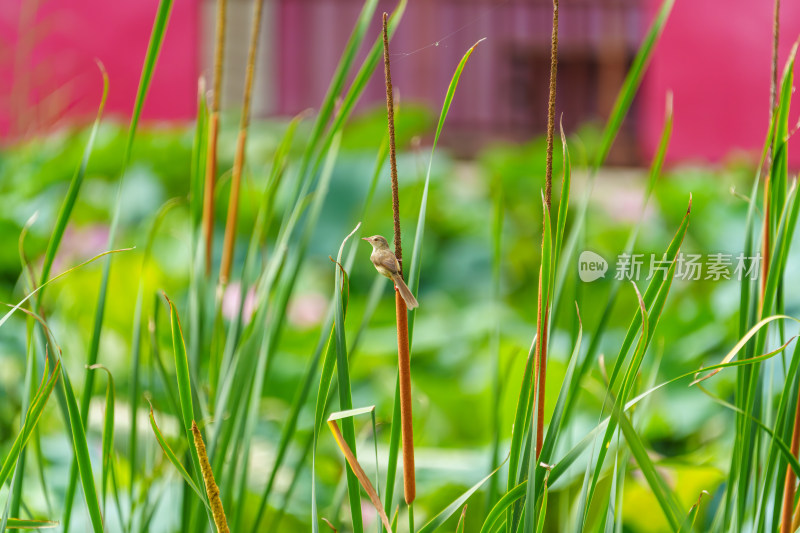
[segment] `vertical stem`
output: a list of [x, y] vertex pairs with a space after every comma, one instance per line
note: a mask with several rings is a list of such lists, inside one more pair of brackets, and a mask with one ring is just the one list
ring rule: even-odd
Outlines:
[[[398, 364], [400, 391], [404, 490], [405, 501], [409, 505], [414, 501], [416, 493], [413, 440], [413, 427], [410, 364], [410, 353], [408, 333], [408, 316], [405, 301], [396, 290], [396, 313], [398, 348]], [[393, 218], [394, 222], [394, 234], [395, 254], [400, 264], [402, 277], [402, 261], [401, 238], [399, 215], [399, 200], [395, 141], [393, 100], [388, 43], [387, 13], [383, 13], [384, 62], [386, 86], [387, 116], [389, 136]]]
[[[538, 387], [537, 418], [536, 449], [536, 458], [540, 454], [543, 441], [543, 430], [547, 351], [547, 337], [549, 300], [542, 302], [542, 291], [546, 290], [549, 296], [549, 287], [543, 287], [541, 277], [542, 270], [540, 270], [539, 295], [537, 305], [537, 328], [538, 332], [535, 356], [535, 370], [534, 385]], [[551, 205], [552, 173], [552, 167], [554, 136], [556, 86], [558, 48], [558, 0], [553, 0], [553, 20], [551, 46], [551, 60], [548, 111], [547, 134], [546, 167], [545, 200], [547, 209], [542, 216], [547, 218]], [[544, 241], [544, 223], [543, 225], [543, 243]]]
[[546, 164], [546, 176], [545, 199], [549, 211], [551, 204], [552, 174], [552, 166], [554, 139], [555, 111], [556, 89], [556, 82], [558, 55], [558, 12], [559, 8], [558, 0], [553, 0], [553, 21], [551, 43], [551, 57], [550, 74], [547, 131]]
[[415, 474], [413, 434], [412, 401], [410, 371], [410, 353], [408, 339], [408, 333], [407, 310], [405, 302], [399, 292], [395, 292], [396, 305], [398, 344], [398, 366], [400, 382], [400, 395], [403, 461], [404, 493], [406, 503], [410, 505], [415, 500]]
[[209, 127], [207, 143], [206, 171], [204, 191], [203, 206], [202, 226], [205, 239], [205, 271], [207, 276], [210, 275], [213, 245], [214, 211], [214, 193], [216, 182], [216, 172], [217, 166], [216, 149], [218, 134], [218, 111], [213, 109], [209, 119]]
[[246, 74], [243, 106], [240, 121], [240, 129], [237, 144], [237, 148], [233, 168], [225, 235], [224, 239], [222, 259], [220, 269], [220, 282], [224, 285], [229, 279], [235, 241], [238, 217], [239, 195], [241, 184], [241, 176], [245, 161], [245, 148], [254, 78], [255, 64], [257, 53], [264, 0], [254, 0], [255, 2], [251, 33], [251, 37]]
[[217, 0], [217, 19], [213, 85], [212, 100], [207, 143], [207, 155], [202, 225], [205, 238], [205, 261], [206, 275], [210, 275], [213, 243], [214, 209], [214, 193], [216, 177], [217, 163], [216, 152], [218, 136], [218, 116], [220, 107], [222, 79], [224, 60], [224, 51], [226, 24], [226, 8], [227, 0]]
[[[784, 496], [782, 510], [781, 529], [781, 533], [791, 533], [792, 518], [795, 492], [795, 477], [791, 466], [787, 465], [784, 488]], [[800, 449], [800, 435], [798, 429], [800, 426], [800, 392], [798, 395], [798, 405], [796, 406], [794, 424], [791, 445], [791, 452], [793, 456], [797, 456]]]
[[401, 232], [399, 214], [399, 200], [398, 183], [396, 159], [396, 152], [394, 118], [393, 88], [391, 78], [388, 38], [387, 19], [387, 13], [383, 13], [383, 28], [384, 62], [386, 91], [387, 115], [389, 138], [392, 199], [394, 230], [394, 242], [395, 248], [394, 252], [400, 264], [400, 270], [402, 276], [402, 263]]
[[[771, 247], [770, 238], [770, 182], [772, 162], [772, 150], [775, 140], [774, 138], [769, 148], [767, 160], [767, 169], [764, 186], [764, 224], [762, 238], [761, 293], [760, 303], [763, 303], [765, 289], [768, 272], [770, 248]], [[774, 7], [773, 33], [770, 92], [770, 99], [769, 114], [770, 120], [774, 113], [777, 103], [778, 65], [779, 25], [780, 0], [774, 0]], [[761, 309], [761, 305], [759, 305], [759, 312]]]

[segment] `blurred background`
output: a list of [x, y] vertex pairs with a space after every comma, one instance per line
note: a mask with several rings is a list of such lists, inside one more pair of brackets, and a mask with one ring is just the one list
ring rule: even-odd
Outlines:
[[[736, 150], [759, 151], [768, 114], [773, 6], [766, 1], [755, 4], [746, 0], [677, 1], [655, 54], [643, 87], [612, 154], [610, 163], [633, 165], [647, 163], [655, 149], [662, 122], [665, 91], [671, 90], [675, 97], [675, 131], [668, 160], [720, 161]], [[421, 0], [410, 4], [392, 44], [394, 80], [401, 99], [438, 109], [451, 73], [465, 49], [482, 37], [486, 39], [467, 72], [451, 113], [446, 141], [456, 155], [467, 156], [493, 139], [523, 140], [545, 129], [551, 14], [550, 0]], [[102, 60], [111, 78], [108, 113], [120, 119], [130, 114], [157, 1], [151, 0], [121, 4], [99, 0], [6, 0], [0, 8], [0, 136], [6, 143], [93, 118], [102, 91], [95, 60]], [[320, 104], [362, 3], [358, 0], [267, 0], [265, 7], [253, 110], [260, 117], [290, 116]], [[655, 0], [571, 0], [561, 7], [557, 110], [568, 132], [608, 115], [621, 82], [659, 3]], [[177, 0], [143, 116], [150, 121], [189, 122], [194, 116], [198, 75], [210, 76], [213, 52], [215, 3], [211, 0]], [[252, 6], [247, 0], [230, 0], [222, 108], [236, 108], [241, 103]], [[789, 1], [782, 6], [781, 66], [800, 28], [800, 7]], [[377, 75], [361, 100], [362, 110], [382, 103], [384, 98], [383, 80]], [[391, 11], [393, 3], [381, 1], [377, 12]]]
[[[433, 165], [413, 358], [420, 495], [420, 522], [490, 471], [489, 449], [497, 426], [508, 439], [525, 358], [536, 324], [536, 287], [541, 219], [539, 192], [543, 186], [551, 11], [548, 0], [413, 0], [391, 44], [393, 76], [399, 102], [397, 126], [404, 243], [412, 238], [436, 120], [450, 77], [464, 51], [483, 37], [463, 75]], [[641, 211], [648, 166], [661, 134], [667, 90], [674, 94], [675, 119], [666, 172], [645, 212], [637, 252], [662, 253], [693, 196], [693, 215], [684, 251], [741, 253], [746, 204], [730, 191], [749, 191], [767, 128], [773, 3], [742, 0], [678, 0], [629, 114], [593, 193], [584, 245], [608, 258], [618, 254]], [[38, 213], [25, 242], [26, 254], [39, 266], [60, 204], [83, 150], [103, 90], [97, 59], [109, 72], [110, 88], [105, 115], [77, 205], [53, 271], [59, 272], [104, 250], [129, 118], [157, 5], [156, 0], [4, 0], [0, 5], [0, 300], [8, 302], [21, 298], [18, 238], [27, 219]], [[122, 399], [129, 384], [131, 327], [144, 239], [156, 211], [167, 199], [187, 196], [198, 76], [211, 77], [215, 3], [210, 0], [176, 0], [124, 184], [120, 245], [138, 248], [115, 257], [100, 358], [113, 372]], [[266, 0], [255, 91], [236, 260], [240, 266], [274, 151], [291, 116], [320, 104], [362, 4], [359, 0]], [[357, 221], [385, 124], [384, 76], [377, 70], [345, 132], [319, 228], [315, 230], [263, 401], [255, 468], [268, 474], [282, 423], [316, 340], [333, 284], [329, 258]], [[570, 0], [562, 1], [557, 106], [573, 152], [573, 202], [584, 198], [588, 165], [597, 150], [601, 127], [659, 3], [653, 0]], [[670, 469], [682, 502], [694, 502], [700, 489], [715, 491], [727, 470], [732, 418], [699, 393], [679, 387], [654, 394], [642, 429], [655, 453], [674, 459]], [[724, 281], [675, 282], [653, 349], [655, 363], [643, 373], [659, 381], [717, 361], [730, 347], [737, 328], [738, 283]], [[394, 315], [387, 292], [363, 336], [352, 376], [355, 406], [376, 404], [380, 423], [390, 418], [396, 365]], [[75, 272], [50, 289], [51, 324], [64, 349], [65, 361], [79, 384], [90, 336], [101, 267], [97, 263]], [[220, 173], [231, 169], [243, 88], [252, 2], [230, 0], [219, 149]], [[168, 213], [154, 245], [154, 263], [141, 275], [183, 304], [189, 277], [191, 234], [188, 209], [182, 204]], [[25, 354], [25, 326], [21, 317], [0, 329], [0, 446], [4, 451], [17, 430]], [[636, 510], [656, 505], [645, 483], [636, 478], [626, 486], [625, 522], [633, 531], [662, 531], [667, 526], [658, 513], [644, 516]], [[63, 493], [70, 446], [55, 412], [46, 414], [49, 438], [43, 442], [54, 491]], [[581, 291], [586, 302], [602, 302], [580, 310], [587, 331], [595, 328], [611, 285], [608, 279], [582, 285], [572, 275], [566, 284], [569, 302]], [[573, 332], [557, 329], [568, 309], [555, 319], [547, 402], [552, 406], [559, 392]], [[574, 431], [577, 439], [594, 425], [605, 392], [601, 367], [593, 368]], [[374, 274], [365, 244], [351, 275], [354, 336]], [[636, 300], [633, 291], [623, 290], [600, 352], [615, 355]], [[322, 444], [319, 470], [324, 502], [334, 499], [341, 461], [330, 438]], [[365, 233], [390, 235], [390, 190], [384, 182], [363, 225]], [[307, 526], [310, 477], [307, 472], [290, 500], [285, 531]], [[498, 205], [503, 213], [500, 302], [492, 297], [492, 220]], [[783, 3], [779, 65], [800, 32], [800, 3]], [[491, 338], [496, 323], [501, 324], [500, 367], [503, 385], [498, 410], [493, 409]], [[298, 461], [314, 416], [307, 408], [289, 462]], [[90, 429], [99, 454], [102, 390], [98, 385]], [[309, 120], [301, 124], [291, 154], [297, 158], [311, 129]], [[733, 388], [733, 374], [722, 373], [712, 386], [723, 396]], [[222, 242], [225, 202], [217, 202], [216, 242]], [[562, 482], [566, 494], [580, 486], [582, 470]], [[30, 505], [45, 508], [43, 496], [30, 484]], [[786, 278], [799, 275], [795, 245]], [[787, 315], [798, 315], [797, 295], [786, 300]], [[800, 150], [789, 148], [790, 165], [800, 167]], [[291, 485], [288, 473], [278, 478], [278, 494]], [[561, 157], [555, 157], [555, 177], [560, 183]], [[219, 196], [227, 199], [228, 184], [222, 179]], [[153, 439], [146, 424], [140, 424], [143, 439]], [[162, 331], [161, 345], [170, 347], [168, 333]], [[377, 13], [395, 6], [381, 1]], [[797, 122], [797, 96], [790, 123]]]

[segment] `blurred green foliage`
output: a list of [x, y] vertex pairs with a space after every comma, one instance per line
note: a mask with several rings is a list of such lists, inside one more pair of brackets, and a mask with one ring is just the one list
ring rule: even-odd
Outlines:
[[[520, 145], [503, 144], [486, 147], [471, 161], [452, 160], [440, 151], [434, 160], [412, 362], [416, 398], [415, 421], [420, 493], [426, 496], [416, 511], [419, 521], [441, 508], [489, 470], [487, 449], [492, 440], [490, 338], [496, 313], [501, 317], [501, 441], [508, 440], [526, 353], [536, 326], [536, 290], [541, 234], [540, 192], [544, 178], [544, 139]], [[257, 436], [273, 448], [316, 339], [332, 287], [328, 255], [335, 255], [342, 238], [354, 225], [366, 193], [377, 144], [385, 129], [383, 109], [373, 109], [355, 118], [346, 129], [320, 226], [315, 229], [306, 265], [290, 305], [289, 322], [267, 384]], [[127, 394], [132, 320], [142, 249], [153, 215], [168, 198], [188, 198], [192, 128], [151, 126], [139, 132], [124, 188], [120, 246], [137, 247], [115, 257], [100, 359], [113, 372], [121, 400]], [[20, 300], [18, 238], [25, 221], [38, 212], [25, 243], [26, 254], [38, 267], [59, 205], [84, 147], [87, 131], [67, 130], [10, 147], [0, 153], [0, 298], [7, 303]], [[692, 217], [683, 252], [738, 254], [747, 205], [730, 190], [747, 191], [754, 169], [745, 161], [715, 167], [682, 165], [670, 168], [659, 182], [642, 224], [636, 252], [660, 254], [671, 239], [692, 194]], [[713, 491], [723, 476], [728, 455], [716, 453], [730, 445], [732, 416], [716, 408], [701, 392], [678, 385], [655, 393], [637, 427], [655, 451], [675, 462], [676, 491], [688, 509], [701, 489]], [[735, 336], [738, 287], [736, 281], [676, 281], [640, 379], [659, 381], [719, 360]], [[587, 233], [578, 249], [595, 250], [612, 264], [606, 278], [589, 284], [579, 281], [572, 266], [563, 301], [571, 302], [580, 291], [584, 302], [601, 302], [580, 309], [585, 331], [593, 331], [604, 307], [616, 256], [640, 213], [644, 171], [609, 168], [599, 174], [588, 216]], [[103, 251], [126, 131], [108, 122], [100, 130], [81, 194], [54, 268], [54, 274]], [[379, 423], [390, 418], [396, 369], [394, 310], [387, 288], [351, 366], [354, 406], [376, 404]], [[44, 305], [69, 367], [81, 371], [91, 328], [101, 266], [93, 263], [51, 286]], [[412, 238], [429, 153], [418, 141], [431, 133], [433, 115], [410, 104], [397, 115], [401, 210], [405, 243]], [[183, 305], [189, 280], [190, 228], [186, 202], [169, 213], [155, 242], [153, 264], [144, 275]], [[287, 124], [281, 122], [257, 122], [251, 129], [239, 224], [242, 235], [236, 259], [239, 269], [272, 157]], [[6, 448], [17, 424], [25, 356], [25, 322], [19, 317], [0, 330], [0, 451]], [[582, 202], [586, 191], [586, 166], [598, 144], [599, 130], [587, 125], [569, 138], [574, 154], [572, 205]], [[644, 520], [637, 510], [655, 505], [649, 489], [635, 481], [626, 485], [625, 520], [636, 531], [657, 531], [666, 526], [658, 512]], [[374, 275], [365, 244], [351, 273], [348, 327], [357, 328]], [[491, 301], [491, 226], [493, 199], [499, 193], [504, 211], [501, 302]], [[555, 404], [575, 331], [554, 326], [546, 404]], [[637, 305], [633, 288], [623, 287], [601, 349], [607, 366]], [[580, 403], [576, 427], [593, 428], [605, 391], [602, 366], [595, 364]], [[366, 235], [392, 233], [388, 170], [384, 169], [374, 206], [362, 224]], [[317, 475], [323, 483], [336, 484], [340, 463], [332, 439], [322, 439]], [[307, 527], [308, 479], [301, 479], [283, 527]], [[220, 143], [220, 169], [231, 168], [235, 135], [233, 117], [224, 117]], [[229, 182], [225, 173], [217, 188], [217, 239], [220, 243]], [[731, 393], [734, 372], [724, 372], [710, 387], [725, 396]], [[48, 446], [54, 478], [63, 476], [68, 463]], [[271, 226], [274, 238], [289, 191], [281, 190]], [[580, 487], [581, 466], [558, 487], [571, 491]], [[301, 414], [300, 430], [307, 434], [313, 417], [309, 408]], [[293, 153], [297, 157], [309, 127], [302, 124]], [[48, 414], [48, 432], [56, 435], [61, 420]], [[159, 342], [167, 354], [170, 340], [162, 327]], [[99, 426], [94, 419], [89, 432], [99, 441]], [[559, 506], [559, 492], [553, 492], [551, 505]], [[561, 176], [560, 155], [553, 175]], [[478, 522], [468, 522], [466, 531], [474, 531]], [[164, 391], [148, 391], [158, 398]]]

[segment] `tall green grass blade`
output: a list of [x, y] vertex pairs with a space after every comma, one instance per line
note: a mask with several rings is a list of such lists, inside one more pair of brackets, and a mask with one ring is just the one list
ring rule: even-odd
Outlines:
[[[243, 435], [241, 439], [245, 449], [249, 449], [250, 439], [256, 424], [264, 383], [269, 372], [274, 350], [278, 344], [290, 296], [296, 282], [302, 262], [308, 247], [313, 229], [317, 226], [324, 202], [327, 196], [334, 166], [338, 155], [341, 133], [338, 133], [332, 147], [327, 156], [318, 187], [312, 200], [306, 228], [297, 246], [297, 252], [287, 270], [286, 275], [279, 288], [276, 302], [272, 311], [275, 318], [268, 323], [261, 338], [257, 354], [256, 368], [253, 379], [253, 389], [250, 393], [250, 401], [243, 419]], [[263, 318], [257, 316], [254, 321], [266, 320], [265, 314]], [[242, 465], [246, 466], [247, 453]], [[254, 532], [258, 527], [258, 522], [254, 526]]]
[[[656, 471], [641, 440], [625, 414], [616, 409], [612, 420], [618, 423], [624, 435], [632, 454], [639, 465], [642, 472], [673, 530], [679, 528], [680, 507], [674, 495], [660, 476]], [[639, 302], [642, 319], [642, 330], [637, 349], [637, 359], [642, 360], [648, 344], [648, 314], [644, 301], [635, 284], [632, 283]]]
[[546, 516], [548, 497], [547, 480], [545, 477], [543, 492], [540, 509], [538, 514], [538, 518], [536, 530], [536, 533], [542, 533], [544, 530]]
[[[421, 246], [424, 235], [429, 185], [434, 153], [453, 99], [460, 77], [467, 62], [475, 49], [484, 39], [481, 39], [474, 44], [463, 56], [456, 68], [447, 90], [434, 136], [430, 159], [424, 185], [414, 240], [411, 265], [408, 275], [408, 285], [413, 294], [418, 294], [419, 280], [421, 265]], [[409, 340], [413, 339], [413, 330], [415, 311], [410, 311], [411, 317], [409, 324]]]
[[[348, 355], [344, 323], [347, 296], [343, 293], [349, 288], [347, 275], [339, 262], [341, 258], [346, 242], [360, 227], [360, 222], [356, 227], [343, 241], [337, 257], [335, 280], [335, 287], [337, 288], [334, 324], [334, 334], [339, 396], [339, 405], [341, 412], [353, 409], [352, 402]], [[358, 479], [352, 468], [348, 464], [347, 471], [347, 482], [353, 528], [354, 533], [361, 533], [363, 530], [361, 510], [361, 499]], [[354, 457], [357, 457], [355, 433], [352, 418], [343, 418], [342, 423], [342, 433], [344, 440], [350, 448]]]
[[107, 515], [108, 511], [106, 498], [108, 487], [109, 474], [112, 467], [113, 455], [114, 420], [115, 398], [115, 394], [113, 377], [110, 371], [105, 367], [101, 365], [95, 365], [89, 370], [103, 369], [107, 374], [108, 380], [106, 390], [106, 396], [102, 440], [102, 481], [101, 485], [102, 505], [103, 512]]
[[[339, 361], [339, 348], [337, 344], [337, 331], [335, 318], [324, 360], [318, 395], [316, 404], [312, 451], [312, 492], [311, 496], [312, 514], [312, 532], [319, 533], [319, 521], [316, 496], [315, 476], [317, 442], [324, 419], [328, 393], [333, 376], [333, 371]], [[349, 289], [345, 291], [347, 280], [346, 272], [341, 268], [341, 260], [346, 242], [356, 231], [360, 225], [344, 239], [337, 254], [334, 292], [335, 314], [340, 325], [342, 335], [344, 335], [343, 324], [349, 299]], [[355, 454], [355, 448], [351, 440], [348, 444]], [[360, 517], [360, 511], [358, 515], [353, 515], [354, 529], [356, 516]], [[345, 351], [345, 366], [347, 356]], [[346, 440], [347, 435], [343, 435]], [[352, 437], [354, 438], [354, 429]]]
[[[543, 222], [538, 303], [539, 319], [537, 326], [538, 352], [546, 357], [547, 339], [547, 334], [545, 322], [550, 306], [551, 270], [553, 262], [552, 233], [550, 211], [545, 198], [544, 192], [542, 191], [541, 198], [543, 213]], [[541, 430], [532, 418], [530, 425], [531, 430], [529, 433], [531, 441], [530, 456], [528, 460], [528, 479], [535, 478], [540, 466], [537, 445], [540, 437], [536, 434]], [[526, 496], [525, 531], [533, 531], [537, 523], [537, 514], [536, 505], [537, 499], [536, 486], [529, 484]], [[545, 407], [537, 403], [541, 400], [537, 389], [543, 385], [538, 381], [542, 378], [536, 375], [532, 383], [531, 393], [534, 401], [528, 403], [533, 405], [532, 416], [537, 416], [537, 412]], [[516, 520], [512, 524], [512, 532], [515, 526]]]
[[[576, 303], [576, 310], [579, 327], [576, 341], [568, 362], [567, 368], [553, 413], [543, 443], [539, 461], [550, 465], [562, 426], [564, 411], [568, 398], [579, 393], [579, 389], [575, 385], [575, 370], [581, 349], [582, 335], [582, 323], [579, 310]], [[536, 484], [536, 494], [537, 500], [541, 492], [541, 486], [544, 482], [543, 469], [538, 469], [535, 480]]]
[[[528, 354], [521, 384], [520, 393], [518, 397], [514, 421], [512, 428], [512, 436], [510, 445], [507, 490], [509, 492], [520, 485], [516, 485], [518, 479], [524, 477], [519, 467], [522, 445], [522, 438], [528, 431], [528, 426], [531, 420], [529, 406], [530, 395], [534, 390], [532, 378], [535, 348], [538, 336], [534, 335]], [[511, 532], [513, 521], [513, 515], [517, 515], [519, 511], [518, 506], [515, 513], [510, 509], [506, 518], [506, 522]]]
[[[560, 132], [562, 148], [563, 171], [561, 193], [557, 214], [556, 227], [554, 234], [553, 257], [553, 272], [555, 273], [559, 266], [559, 262], [569, 206], [569, 200], [571, 185], [571, 161], [568, 146], [563, 128], [563, 124], [560, 124]], [[554, 305], [558, 295], [554, 294]], [[552, 280], [555, 281], [555, 275]]]
[[[147, 94], [163, 40], [172, 5], [172, 0], [160, 0], [142, 70], [123, 157], [116, 199], [108, 234], [108, 249], [113, 248], [120, 216], [122, 195], [122, 180], [129, 164], [140, 114]], [[104, 317], [107, 291], [110, 274], [111, 261], [109, 256], [104, 263], [97, 304], [92, 336], [86, 365], [91, 366], [97, 363], [101, 335]], [[70, 469], [70, 474], [65, 502], [64, 531], [68, 533], [70, 524], [72, 505], [75, 490], [77, 474], [74, 461]], [[84, 388], [81, 400], [80, 418], [84, 425], [87, 421], [89, 406], [93, 390], [94, 374], [87, 371], [85, 375]]]
[[195, 129], [192, 148], [192, 155], [190, 171], [190, 209], [192, 225], [195, 230], [199, 229], [202, 217], [204, 182], [206, 163], [208, 128], [208, 107], [206, 103], [206, 94], [204, 78], [202, 76], [198, 82], [198, 86]]
[[656, 44], [660, 37], [674, 4], [674, 0], [664, 0], [635, 57], [614, 104], [612, 111], [603, 133], [594, 168], [599, 169], [605, 161], [618, 132], [638, 90]]
[[[504, 218], [502, 181], [497, 175], [493, 181], [494, 188], [493, 195], [493, 212], [491, 229], [492, 247], [492, 279], [491, 283], [492, 301], [495, 308], [493, 329], [489, 336], [492, 379], [492, 415], [491, 426], [493, 435], [491, 449], [491, 458], [490, 465], [494, 465], [499, 461], [500, 451], [500, 440], [502, 432], [501, 423], [501, 412], [502, 388], [500, 364], [501, 297], [502, 235]], [[487, 506], [490, 506], [496, 500], [498, 480], [496, 477], [491, 477], [487, 493]]]
[[94, 533], [104, 533], [103, 519], [93, 477], [88, 442], [78, 405], [73, 388], [66, 371], [62, 364], [61, 369], [62, 378], [61, 385], [67, 398], [67, 405], [78, 476], [83, 490], [86, 505]]
[[181, 418], [186, 436], [194, 472], [194, 479], [198, 487], [203, 484], [200, 465], [196, 450], [193, 445], [192, 422], [195, 418], [193, 406], [192, 391], [187, 354], [179, 317], [174, 303], [164, 294], [170, 308], [170, 318], [175, 366], [178, 389]]

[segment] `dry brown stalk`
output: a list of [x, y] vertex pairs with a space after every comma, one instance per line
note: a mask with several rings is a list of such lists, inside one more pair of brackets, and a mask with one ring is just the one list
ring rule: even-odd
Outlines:
[[[534, 387], [538, 387], [538, 396], [536, 420], [537, 433], [536, 444], [536, 457], [540, 454], [543, 441], [544, 406], [546, 378], [547, 336], [549, 301], [542, 302], [542, 289], [547, 290], [549, 295], [549, 287], [543, 287], [541, 277], [542, 271], [540, 267], [539, 295], [537, 305], [537, 344], [535, 352], [535, 371], [533, 383]], [[556, 86], [558, 51], [558, 0], [553, 0], [553, 20], [551, 44], [551, 63], [548, 108], [545, 193], [546, 208], [543, 213], [543, 234], [542, 239], [544, 244], [544, 217], [548, 217], [551, 205], [552, 175], [552, 165], [554, 138]]]
[[207, 154], [202, 225], [205, 238], [205, 261], [206, 275], [210, 275], [213, 243], [214, 209], [214, 193], [216, 181], [217, 161], [216, 152], [218, 137], [218, 128], [224, 58], [224, 51], [226, 24], [226, 8], [227, 0], [218, 0], [214, 71], [212, 100], [207, 143]]
[[[408, 332], [407, 310], [405, 302], [398, 292], [396, 292], [396, 313], [398, 348], [398, 366], [400, 386], [401, 419], [404, 487], [405, 503], [410, 504], [414, 501], [416, 493], [413, 439], [413, 426], [410, 363], [410, 352]], [[382, 20], [383, 24], [384, 60], [386, 87], [387, 117], [390, 145], [390, 160], [395, 254], [400, 264], [400, 273], [402, 277], [402, 262], [401, 235], [399, 215], [399, 200], [394, 123], [394, 108], [388, 42], [388, 29], [387, 25], [388, 15], [384, 12]]]
[[245, 162], [245, 151], [247, 132], [248, 128], [256, 59], [259, 39], [264, 0], [254, 0], [255, 4], [251, 32], [251, 36], [245, 82], [244, 95], [237, 146], [232, 174], [231, 187], [220, 271], [220, 283], [224, 285], [229, 279], [234, 249], [238, 217], [239, 197], [241, 185], [241, 177]]

